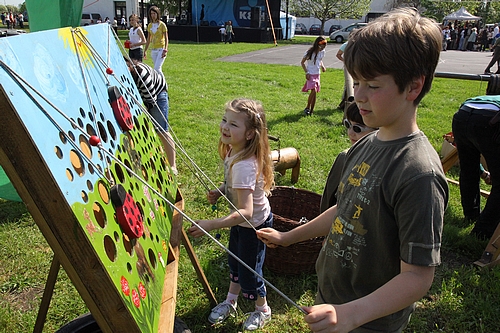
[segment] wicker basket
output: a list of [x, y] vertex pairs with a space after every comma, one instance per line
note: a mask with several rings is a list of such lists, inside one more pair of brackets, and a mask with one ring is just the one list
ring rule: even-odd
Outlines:
[[[274, 228], [279, 231], [286, 231], [291, 230], [302, 224], [301, 220], [306, 219], [309, 221], [319, 215], [321, 195], [306, 190], [298, 189], [291, 187], [276, 187], [269, 198], [270, 203], [274, 218]], [[266, 252], [265, 265], [268, 269], [275, 273], [291, 275], [295, 275], [303, 273], [315, 273], [315, 263], [322, 245], [323, 237], [319, 237], [291, 245], [287, 247], [267, 248]]]

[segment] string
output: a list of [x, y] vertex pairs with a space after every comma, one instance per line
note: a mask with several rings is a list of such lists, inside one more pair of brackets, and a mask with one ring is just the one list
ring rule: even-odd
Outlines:
[[[0, 59], [0, 65], [18, 85], [23, 91], [54, 125], [65, 138], [77, 151], [81, 151], [80, 147], [78, 147], [76, 143], [72, 139], [57, 122], [40, 104], [34, 97], [20, 82], [24, 84], [34, 92], [40, 97], [69, 122], [72, 126], [80, 131], [85, 137], [88, 142], [90, 135], [84, 131], [84, 129], [79, 126], [79, 124], [74, 121], [66, 115], [32, 86], [25, 80]], [[114, 181], [110, 179], [102, 172], [101, 168], [94, 163], [86, 154], [82, 153], [83, 157], [96, 171], [98, 173], [111, 184], [113, 185]]]
[[[82, 61], [80, 51], [77, 44], [76, 37], [77, 34], [80, 30], [71, 29], [72, 37], [78, 60], [80, 70], [84, 83], [84, 87], [87, 99], [89, 103], [89, 107], [92, 113], [93, 117], [92, 121], [94, 125], [95, 130], [95, 134], [101, 139], [100, 133], [98, 129], [97, 118], [96, 112], [92, 98], [88, 88], [87, 77], [84, 70]], [[109, 165], [106, 160], [103, 160], [104, 165], [104, 169], [109, 169]], [[111, 178], [107, 180], [113, 183], [113, 180]], [[87, 43], [83, 43], [88, 47]], [[110, 81], [106, 81], [108, 85]], [[83, 40], [80, 38], [81, 42]], [[79, 35], [81, 36], [81, 32]]]
[[[200, 229], [207, 236], [236, 260], [275, 291], [286, 300], [298, 309], [305, 314], [308, 314], [302, 308], [252, 268], [236, 255], [227, 248], [208, 232], [181, 210], [172, 203], [162, 194], [135, 172], [111, 153], [104, 149], [101, 143], [96, 146], [100, 151], [118, 164], [154, 193], [191, 223]], [[19, 82], [16, 78], [18, 78], [35, 92], [67, 120], [89, 138], [89, 135], [70, 118], [65, 115], [30, 85], [1, 60], [0, 61], [0, 66], [6, 70], [13, 79], [17, 82], [20, 87], [30, 98], [35, 104], [53, 123], [58, 130], [66, 135], [61, 127], [54, 119], [33, 97]], [[75, 149], [80, 150], [70, 138], [69, 142], [73, 145]], [[87, 157], [86, 160], [93, 164]], [[82, 155], [86, 157], [86, 155], [82, 153]], [[15, 76], [10, 75], [15, 73]]]
[[[201, 178], [198, 173], [201, 173], [205, 178], [213, 187], [220, 195], [241, 218], [255, 231], [257, 231], [253, 225], [240, 211], [227, 197], [211, 180], [202, 170], [191, 158], [185, 150], [182, 145], [173, 131], [172, 137], [176, 136], [175, 137], [174, 142], [177, 147], [171, 147], [176, 148], [183, 154], [179, 155], [183, 158], [186, 157], [190, 163], [186, 163], [186, 165], [192, 165], [197, 171], [193, 173], [197, 178], [208, 191], [210, 191], [206, 183]], [[145, 112], [148, 118], [158, 127], [159, 123], [148, 113], [150, 112]], [[137, 75], [143, 84], [146, 89], [148, 94], [152, 96], [150, 91], [140, 75]], [[136, 65], [130, 59], [132, 66], [137, 73]], [[171, 127], [168, 121], [165, 116], [161, 113], [164, 120], [169, 124], [169, 128]], [[134, 103], [139, 103], [137, 99], [133, 98]], [[165, 136], [164, 132], [159, 132], [160, 135]], [[157, 108], [158, 106], [155, 99], [154, 104]], [[141, 109], [144, 110], [141, 105]], [[121, 84], [123, 83], [117, 81]]]
[[[105, 149], [100, 142], [97, 146], [100, 151], [107, 155], [117, 163], [124, 168], [137, 179], [166, 202], [171, 208], [175, 210], [190, 222], [198, 228], [213, 241], [235, 259], [256, 276], [262, 279], [262, 281], [275, 291], [282, 297], [304, 314], [308, 313], [262, 276], [249, 266], [241, 259], [233, 253], [205, 230], [192, 219], [168, 200], [148, 183], [126, 165]], [[9, 74], [42, 112], [47, 116], [58, 130], [67, 138], [70, 143], [76, 150], [80, 151], [80, 148], [67, 135], [59, 124], [55, 120], [34, 98], [20, 82], [24, 83], [70, 123], [74, 128], [79, 130], [88, 140], [91, 136], [82, 128], [53, 104], [25, 80], [0, 59], [0, 66], [6, 70]], [[181, 150], [192, 164], [219, 192], [232, 206], [252, 227], [256, 231], [255, 227], [245, 218], [231, 202], [218, 188], [211, 180], [194, 162], [180, 144]], [[106, 179], [112, 184], [112, 180], [108, 179], [94, 163], [82, 152], [85, 159]], [[202, 180], [202, 184], [208, 189], [208, 186]], [[195, 176], [200, 179], [199, 175], [195, 172]], [[134, 102], [138, 103], [137, 99], [133, 98]], [[150, 116], [148, 117], [153, 121], [156, 121]], [[79, 56], [79, 61], [82, 62]], [[122, 82], [118, 81], [123, 86]]]

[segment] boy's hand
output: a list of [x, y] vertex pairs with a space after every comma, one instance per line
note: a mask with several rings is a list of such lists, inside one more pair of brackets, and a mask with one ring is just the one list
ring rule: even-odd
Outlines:
[[[343, 305], [338, 305], [334, 306], [330, 304], [323, 304], [310, 307], [302, 307], [308, 314], [304, 318], [312, 332], [324, 332], [347, 333], [354, 329], [350, 320], [347, 320], [350, 316], [343, 316], [342, 311]], [[338, 318], [342, 319], [340, 322]]]
[[262, 228], [264, 229], [257, 230], [256, 233], [257, 237], [270, 248], [275, 248], [281, 245], [282, 246], [286, 246], [290, 245], [283, 242], [283, 233], [280, 232], [272, 228]]

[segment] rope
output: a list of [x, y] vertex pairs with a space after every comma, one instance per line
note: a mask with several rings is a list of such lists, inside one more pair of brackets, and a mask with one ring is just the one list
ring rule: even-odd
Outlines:
[[[167, 199], [140, 176], [116, 157], [110, 152], [103, 148], [102, 143], [98, 143], [96, 147], [105, 155], [122, 167], [144, 185], [157, 195], [187, 220], [198, 228], [221, 248], [266, 284], [292, 305], [306, 315], [307, 312], [262, 276], [249, 266], [241, 259], [222, 244], [207, 231], [200, 226], [191, 218]], [[28, 96], [33, 102], [65, 137], [76, 150], [81, 152], [81, 150], [65, 132], [63, 128], [56, 121], [39, 103], [26, 87], [30, 89], [56, 111], [76, 129], [78, 129], [88, 141], [91, 136], [74, 121], [58, 108], [11, 68], [0, 59], [0, 65], [12, 78]], [[194, 167], [193, 173], [207, 190], [209, 189], [208, 185], [201, 179], [200, 174], [207, 179], [212, 186], [218, 190], [221, 195], [240, 215], [256, 232], [255, 227], [243, 216], [230, 200], [226, 197], [203, 171], [198, 166], [189, 156], [180, 143], [178, 145], [180, 150], [191, 164], [186, 163], [192, 172]], [[74, 36], [79, 35], [82, 41], [89, 49], [100, 63], [105, 65], [105, 63], [95, 51], [88, 40], [76, 28]], [[109, 179], [84, 153], [80, 153], [86, 161], [95, 168], [99, 174], [111, 184], [113, 184], [112, 179]], [[86, 93], [89, 100], [90, 98], [83, 68], [81, 65], [80, 67], [86, 88]], [[138, 104], [143, 112], [145, 111], [140, 102], [132, 96], [133, 101]], [[144, 113], [157, 125], [159, 125], [148, 112]], [[124, 87], [123, 83], [116, 79], [115, 74], [111, 74], [119, 84]], [[108, 77], [104, 75], [108, 86], [110, 85]], [[78, 52], [77, 52], [80, 65], [82, 62]], [[90, 106], [93, 109], [92, 102]]]

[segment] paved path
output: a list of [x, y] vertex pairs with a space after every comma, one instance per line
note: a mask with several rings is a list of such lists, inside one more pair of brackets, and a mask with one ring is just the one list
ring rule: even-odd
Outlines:
[[[487, 65], [491, 61], [492, 52], [475, 52], [450, 50], [445, 52], [441, 52], [439, 63], [436, 72], [463, 74], [482, 74]], [[220, 61], [239, 62], [246, 62], [291, 65], [300, 66], [300, 61], [306, 50], [308, 49], [309, 45], [300, 45], [282, 46], [278, 45], [277, 47], [221, 58]], [[338, 60], [335, 56], [341, 44], [333, 43], [329, 43], [326, 49], [327, 52], [323, 61], [327, 68], [342, 68], [342, 62]], [[493, 66], [492, 71], [496, 71], [496, 66]]]

